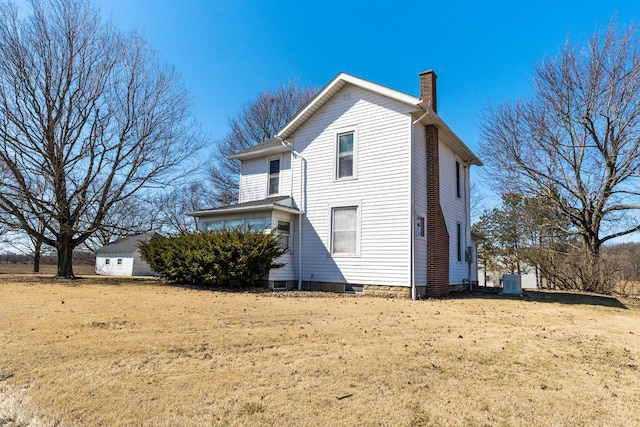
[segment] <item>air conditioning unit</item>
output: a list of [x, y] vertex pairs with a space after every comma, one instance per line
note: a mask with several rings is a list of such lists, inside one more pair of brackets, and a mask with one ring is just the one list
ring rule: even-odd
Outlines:
[[515, 274], [506, 274], [502, 276], [502, 281], [503, 289], [501, 293], [503, 295], [507, 295], [522, 296], [523, 294], [521, 284], [521, 275]]

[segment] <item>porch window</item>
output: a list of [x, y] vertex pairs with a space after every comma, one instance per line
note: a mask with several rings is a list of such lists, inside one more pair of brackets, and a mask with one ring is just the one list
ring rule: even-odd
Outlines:
[[262, 231], [268, 228], [267, 219], [265, 218], [253, 218], [251, 219], [246, 219], [244, 223], [245, 227], [248, 228], [250, 227], [252, 231]]
[[280, 244], [281, 250], [289, 250], [290, 239], [290, 235], [291, 223], [288, 221], [278, 221], [277, 233]]
[[280, 166], [280, 158], [276, 159], [269, 160], [269, 174], [268, 191], [268, 195], [275, 195], [279, 193], [279, 188]]
[[258, 218], [238, 219], [215, 220], [203, 221], [202, 231], [213, 232], [223, 229], [228, 229], [239, 228], [246, 229], [250, 228], [255, 231], [262, 231], [270, 227], [270, 223], [267, 218], [262, 217]]
[[358, 222], [357, 211], [357, 207], [332, 208], [332, 254], [337, 255], [357, 255], [357, 228]]

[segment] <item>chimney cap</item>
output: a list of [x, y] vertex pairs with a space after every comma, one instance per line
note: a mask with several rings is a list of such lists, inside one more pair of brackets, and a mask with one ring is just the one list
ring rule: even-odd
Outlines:
[[419, 73], [419, 77], [420, 76], [427, 74], [433, 74], [435, 78], [437, 75], [433, 69], [431, 69]]

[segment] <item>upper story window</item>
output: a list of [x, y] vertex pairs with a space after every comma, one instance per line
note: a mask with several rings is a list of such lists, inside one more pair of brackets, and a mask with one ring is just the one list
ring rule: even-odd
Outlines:
[[348, 132], [344, 133], [337, 134], [337, 152], [336, 179], [351, 178], [355, 176], [355, 143], [354, 132]]
[[280, 175], [280, 158], [274, 159], [269, 160], [269, 167], [268, 188], [268, 195], [275, 195], [279, 193]]
[[461, 170], [460, 166], [461, 166], [459, 161], [456, 161], [455, 164], [456, 184], [456, 195], [459, 199], [461, 196]]

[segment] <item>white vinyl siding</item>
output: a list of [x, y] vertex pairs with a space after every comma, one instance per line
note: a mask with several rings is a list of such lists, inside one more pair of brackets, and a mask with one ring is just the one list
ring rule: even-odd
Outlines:
[[[469, 277], [468, 265], [465, 261], [465, 250], [470, 244], [470, 227], [466, 205], [469, 194], [469, 187], [465, 170], [462, 163], [448, 147], [440, 142], [439, 147], [440, 179], [440, 201], [449, 234], [449, 272], [451, 284], [460, 284]], [[460, 186], [461, 198], [456, 197], [457, 180], [455, 170], [456, 161], [460, 163]], [[461, 261], [458, 261], [458, 242], [457, 231], [458, 223], [460, 224], [461, 232], [460, 244], [461, 252]]]
[[[261, 200], [277, 194], [268, 194], [270, 176], [269, 171], [269, 161], [264, 157], [241, 161], [241, 167], [239, 203]], [[291, 191], [291, 158], [290, 153], [283, 153], [280, 157], [278, 180], [278, 196], [289, 196]], [[273, 156], [268, 159], [273, 160]]]
[[[303, 221], [303, 281], [410, 286], [410, 235], [413, 231], [413, 215], [410, 211], [410, 196], [408, 183], [410, 179], [409, 159], [411, 140], [411, 115], [406, 105], [348, 84], [323, 106], [289, 138], [307, 162], [305, 199], [307, 204]], [[360, 224], [359, 256], [331, 256], [331, 207], [359, 205]], [[336, 134], [357, 128], [355, 150], [357, 179], [336, 180]], [[294, 200], [301, 200], [297, 182], [294, 186]]]
[[96, 273], [103, 275], [131, 276], [133, 272], [134, 257], [132, 253], [127, 254], [121, 253], [123, 254], [99, 254], [96, 258]]
[[[427, 208], [427, 173], [426, 150], [426, 133], [424, 125], [418, 124], [413, 127], [412, 143], [413, 147], [412, 160], [412, 166], [413, 170], [412, 179], [412, 191], [414, 215], [419, 215], [424, 217], [427, 222], [429, 219], [426, 214]], [[418, 238], [414, 238], [414, 279], [416, 286], [426, 286], [427, 282], [427, 244], [426, 239]]]

